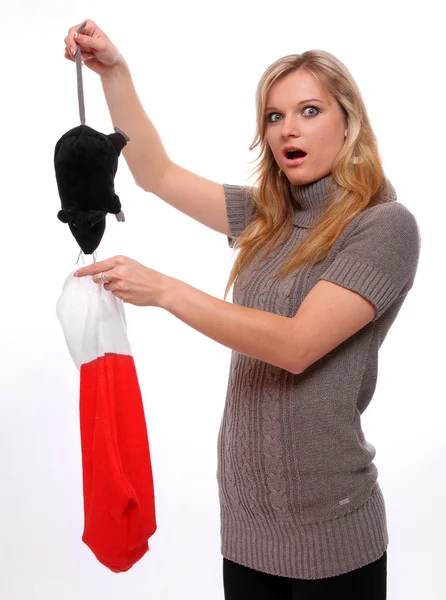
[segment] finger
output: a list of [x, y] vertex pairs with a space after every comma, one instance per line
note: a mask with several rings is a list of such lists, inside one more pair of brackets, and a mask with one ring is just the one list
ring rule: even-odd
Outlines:
[[88, 266], [83, 267], [75, 272], [74, 276], [80, 277], [87, 276], [93, 276], [100, 273], [100, 272], [109, 271], [114, 268], [116, 262], [114, 258], [111, 258], [106, 260], [94, 263]]
[[98, 26], [94, 21], [89, 19], [86, 19], [81, 22], [73, 26], [69, 30], [68, 35], [73, 35], [77, 32], [87, 35], [92, 35], [96, 32], [100, 30]]
[[69, 41], [67, 36], [64, 41], [65, 45], [65, 49], [68, 54], [74, 57], [74, 56], [76, 52], [76, 48], [77, 48], [76, 44], [74, 44], [70, 45]]
[[82, 33], [86, 35], [92, 35], [98, 28], [96, 24], [92, 21], [87, 19], [69, 28], [67, 38], [73, 39], [75, 33]]
[[[81, 60], [84, 61], [88, 61], [96, 58], [94, 54], [92, 53], [82, 51], [81, 54]], [[71, 52], [66, 49], [65, 50], [64, 56], [74, 62], [77, 61], [75, 57], [71, 55]]]
[[105, 50], [106, 45], [105, 41], [99, 38], [96, 38], [86, 35], [74, 33], [74, 42], [76, 43], [84, 49], [93, 50], [97, 52], [101, 52]]
[[[78, 25], [73, 27], [69, 30], [68, 34], [64, 40], [65, 44], [73, 56], [75, 55], [77, 49], [77, 45], [74, 39], [74, 36], [80, 26], [80, 24]], [[85, 34], [85, 29], [84, 32]]]
[[123, 295], [122, 297], [123, 292], [117, 286], [115, 282], [111, 282], [113, 283], [105, 283], [103, 284], [103, 288], [107, 291], [111, 292], [114, 296], [124, 301], [125, 301]]
[[69, 50], [65, 50], [65, 55], [64, 53], [65, 58], [66, 58], [71, 61], [74, 62], [75, 62], [75, 60], [73, 56], [67, 51]]
[[85, 26], [82, 30], [82, 34], [87, 37], [92, 36], [99, 29], [96, 24], [96, 23], [90, 20], [86, 19], [86, 20], [74, 26], [69, 29], [68, 34], [65, 39], [65, 44], [67, 45], [74, 55], [77, 49], [77, 44], [75, 39], [82, 24], [85, 23]]
[[[66, 44], [65, 49], [66, 52], [74, 58], [75, 58], [77, 51], [78, 47], [76, 44], [74, 50]], [[81, 48], [81, 55], [89, 54], [92, 56], [94, 56], [93, 52], [89, 49], [85, 47]]]
[[[102, 271], [98, 274], [94, 274], [93, 279], [94, 283], [100, 284], [104, 285], [104, 286], [113, 282], [112, 270], [108, 270], [110, 271]], [[104, 276], [108, 279], [105, 282], [102, 278]]]
[[81, 59], [85, 62], [92, 61], [90, 60], [96, 59], [95, 55], [92, 53], [82, 53], [81, 55]]

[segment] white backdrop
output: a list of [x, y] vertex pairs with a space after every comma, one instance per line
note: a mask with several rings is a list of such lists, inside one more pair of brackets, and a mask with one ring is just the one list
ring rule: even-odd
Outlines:
[[[440, 242], [445, 220], [444, 167], [445, 116], [442, 88], [444, 48], [440, 46], [439, 2], [310, 2], [227, 0], [218, 4], [199, 0], [145, 3], [138, 0], [114, 1], [1, 0], [1, 222], [0, 535], [0, 600], [223, 599], [216, 475], [216, 441], [225, 397], [231, 352], [159, 309], [126, 306], [129, 332], [143, 394], [154, 472], [158, 527], [148, 554], [127, 573], [116, 575], [101, 565], [81, 540], [83, 522], [80, 441], [78, 415], [78, 373], [68, 353], [55, 310], [62, 284], [77, 259], [78, 248], [67, 227], [55, 218], [60, 206], [52, 162], [55, 143], [64, 132], [78, 124], [75, 67], [62, 57], [67, 29], [87, 18], [94, 19], [112, 38], [129, 62], [138, 91], [172, 159], [184, 167], [222, 183], [246, 183], [255, 156], [248, 149], [254, 133], [254, 92], [264, 68], [281, 56], [314, 48], [327, 49], [347, 64], [361, 88], [379, 142], [386, 172], [403, 203], [415, 214], [421, 229], [422, 251], [416, 282], [381, 350], [378, 383], [373, 401], [362, 418], [365, 436], [376, 448], [379, 480], [385, 496], [389, 523], [388, 600], [444, 599], [446, 464], [445, 428], [443, 263]], [[222, 299], [233, 256], [224, 236], [207, 229], [136, 186], [122, 157], [115, 183], [127, 220], [123, 225], [110, 216], [97, 259], [124, 254]], [[106, 133], [113, 131], [98, 77], [84, 68], [87, 124]]]

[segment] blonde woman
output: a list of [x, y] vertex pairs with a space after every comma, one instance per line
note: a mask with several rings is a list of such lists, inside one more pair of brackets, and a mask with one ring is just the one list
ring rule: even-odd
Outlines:
[[395, 191], [384, 175], [375, 139], [359, 89], [345, 65], [327, 51], [311, 51], [278, 59], [263, 75], [257, 89], [257, 135], [251, 149], [260, 148], [255, 187], [218, 184], [189, 172], [170, 160], [156, 130], [139, 102], [127, 63], [105, 33], [91, 20], [82, 34], [74, 38], [78, 26], [71, 28], [65, 40], [65, 56], [72, 61], [77, 42], [81, 47], [85, 65], [100, 75], [113, 124], [127, 132], [131, 140], [123, 153], [137, 184], [205, 225], [225, 235], [238, 253], [225, 293], [234, 284], [233, 303], [220, 300], [122, 255], [80, 269], [79, 276], [88, 275], [123, 300], [140, 306], [160, 306], [190, 326], [233, 350], [226, 402], [218, 440], [218, 472], [225, 600], [327, 600], [331, 598], [381, 600], [386, 598], [388, 532], [384, 498], [377, 479], [374, 447], [364, 439], [360, 418], [373, 397], [377, 377], [378, 351], [414, 282], [420, 251], [419, 229], [412, 213], [396, 199]]

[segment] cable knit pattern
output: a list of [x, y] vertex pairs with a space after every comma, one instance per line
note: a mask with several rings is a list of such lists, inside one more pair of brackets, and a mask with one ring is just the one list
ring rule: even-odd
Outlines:
[[[395, 192], [390, 184], [381, 196], [382, 203], [364, 211], [354, 219], [340, 236], [325, 260], [318, 264], [301, 268], [281, 282], [273, 278], [288, 253], [299, 246], [327, 204], [333, 180], [328, 176], [307, 186], [290, 186], [290, 200], [294, 213], [294, 227], [287, 241], [234, 284], [233, 301], [237, 304], [290, 317], [294, 316], [308, 293], [319, 280], [326, 280], [362, 295], [376, 307], [376, 316], [369, 324], [298, 375], [236, 352], [232, 353], [226, 401], [218, 438], [218, 478], [221, 509], [222, 555], [229, 559], [257, 570], [287, 577], [317, 579], [346, 573], [380, 558], [388, 546], [385, 502], [378, 481], [378, 470], [373, 461], [377, 451], [365, 438], [361, 425], [361, 415], [372, 399], [376, 384], [379, 349], [413, 284], [419, 259], [420, 237], [417, 223], [411, 212], [396, 200]], [[254, 215], [255, 207], [249, 187], [224, 185], [230, 233], [228, 242], [231, 247]]]
[[282, 520], [291, 520], [287, 490], [286, 473], [282, 444], [284, 439], [282, 428], [283, 419], [280, 392], [280, 376], [278, 368], [270, 366], [266, 374], [264, 401], [262, 430], [263, 442], [263, 467], [269, 494], [270, 509], [276, 513], [275, 518]]

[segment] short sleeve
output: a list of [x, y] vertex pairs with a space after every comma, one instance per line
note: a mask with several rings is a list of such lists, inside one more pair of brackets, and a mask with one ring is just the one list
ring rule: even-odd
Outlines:
[[252, 191], [252, 187], [226, 184], [223, 184], [225, 195], [227, 216], [230, 230], [230, 236], [228, 236], [228, 243], [231, 248], [234, 248], [235, 239], [241, 235], [249, 223], [250, 219], [253, 215], [255, 207]]
[[412, 287], [415, 277], [419, 259], [421, 239], [417, 222], [413, 214], [403, 205], [397, 202], [391, 202], [367, 209], [357, 217], [358, 222], [347, 235], [334, 261], [319, 279], [329, 281], [356, 292], [371, 302], [376, 309], [375, 321], [381, 317], [384, 313], [400, 295], [405, 295]]

